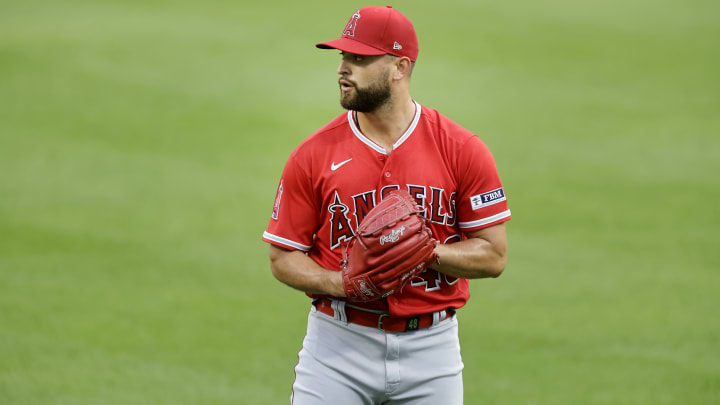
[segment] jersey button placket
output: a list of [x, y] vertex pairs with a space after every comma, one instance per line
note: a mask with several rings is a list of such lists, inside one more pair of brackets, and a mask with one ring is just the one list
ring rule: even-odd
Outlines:
[[389, 169], [389, 164], [390, 156], [388, 155], [381, 155], [377, 158], [383, 166], [381, 173], [380, 182], [382, 184], [387, 184], [387, 183], [392, 176], [392, 174], [390, 170]]

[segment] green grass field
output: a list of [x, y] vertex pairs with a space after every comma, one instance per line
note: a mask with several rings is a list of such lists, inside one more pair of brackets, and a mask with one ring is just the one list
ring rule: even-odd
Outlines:
[[[304, 295], [277, 282], [268, 270], [267, 245], [259, 240], [270, 216], [279, 174], [289, 153], [303, 138], [341, 112], [336, 81], [337, 52], [315, 50], [314, 43], [338, 36], [352, 11], [367, 4], [331, 2], [133, 1], [0, 1], [0, 404], [287, 404], [310, 301]], [[720, 404], [720, 74], [720, 2], [709, 0], [673, 1], [399, 1], [392, 3], [414, 21], [422, 48], [413, 79], [413, 97], [477, 133], [494, 152], [514, 216], [508, 225], [510, 254], [506, 272], [500, 279], [472, 281], [472, 300], [460, 313], [467, 404]]]

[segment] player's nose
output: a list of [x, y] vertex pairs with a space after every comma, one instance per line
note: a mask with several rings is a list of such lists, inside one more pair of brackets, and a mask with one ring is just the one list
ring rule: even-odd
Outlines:
[[338, 67], [337, 73], [340, 75], [349, 75], [351, 72], [348, 64], [343, 58], [340, 63]]

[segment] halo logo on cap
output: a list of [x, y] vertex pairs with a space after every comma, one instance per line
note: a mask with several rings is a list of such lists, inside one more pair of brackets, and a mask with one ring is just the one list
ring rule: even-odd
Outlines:
[[343, 36], [348, 36], [353, 37], [355, 36], [355, 32], [358, 20], [361, 18], [359, 11], [356, 11], [348, 22], [342, 35]]

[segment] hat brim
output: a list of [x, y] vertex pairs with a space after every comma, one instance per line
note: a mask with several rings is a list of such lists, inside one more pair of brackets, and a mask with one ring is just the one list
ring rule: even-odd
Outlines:
[[383, 55], [387, 53], [386, 51], [363, 43], [353, 39], [344, 37], [333, 40], [316, 44], [316, 47], [322, 49], [336, 49], [353, 54], [364, 55]]

